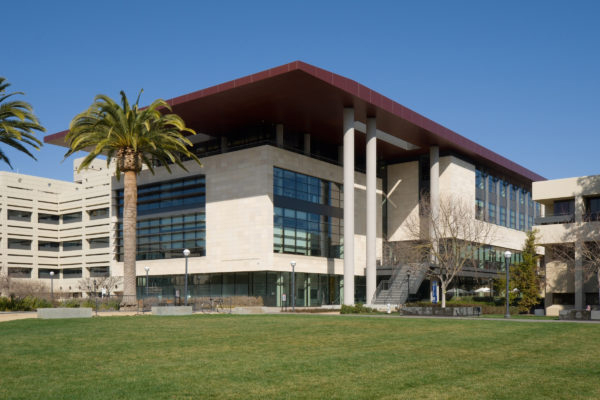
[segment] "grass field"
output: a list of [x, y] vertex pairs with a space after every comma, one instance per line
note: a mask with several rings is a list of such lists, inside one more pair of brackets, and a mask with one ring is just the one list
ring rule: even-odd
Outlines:
[[71, 320], [20, 320], [0, 324], [0, 399], [187, 399], [210, 398], [276, 399], [298, 398], [315, 399], [447, 399], [600, 399], [600, 324], [434, 319], [418, 319], [382, 317], [297, 315], [196, 315], [188, 317], [155, 317], [149, 316], [111, 317]]

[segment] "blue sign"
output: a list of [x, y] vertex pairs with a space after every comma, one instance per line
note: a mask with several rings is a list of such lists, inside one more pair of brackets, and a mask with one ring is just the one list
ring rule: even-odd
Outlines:
[[438, 293], [437, 286], [437, 282], [438, 281], [434, 280], [432, 282], [432, 302], [433, 304], [437, 304], [438, 300]]

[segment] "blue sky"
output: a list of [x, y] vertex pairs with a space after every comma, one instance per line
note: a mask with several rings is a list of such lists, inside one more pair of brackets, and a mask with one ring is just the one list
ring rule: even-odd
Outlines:
[[[299, 59], [357, 81], [520, 164], [548, 178], [600, 174], [597, 154], [600, 141], [600, 2], [596, 1], [285, 1], [200, 2], [196, 1], [104, 1], [100, 2], [70, 1], [9, 2], [2, 5], [4, 46], [0, 54], [0, 76], [6, 77], [14, 90], [23, 91], [49, 134], [66, 129], [71, 119], [90, 105], [95, 95], [102, 92], [116, 98], [122, 88], [132, 97], [144, 87], [143, 104], [157, 98], [167, 99]], [[7, 150], [16, 172], [68, 180], [72, 180], [72, 158], [62, 162], [65, 149], [48, 144], [36, 153], [38, 163]]]

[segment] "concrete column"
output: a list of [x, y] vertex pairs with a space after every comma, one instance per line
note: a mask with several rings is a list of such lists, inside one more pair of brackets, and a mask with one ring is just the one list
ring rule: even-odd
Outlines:
[[506, 227], [510, 228], [510, 215], [511, 205], [510, 194], [512, 189], [512, 185], [509, 183], [507, 183], [506, 188]]
[[528, 225], [529, 209], [529, 202], [531, 194], [529, 193], [528, 192], [525, 196], [525, 231], [529, 230], [528, 229]]
[[223, 136], [222, 138], [221, 136], [221, 153], [226, 153], [228, 151], [227, 138]]
[[283, 124], [277, 124], [276, 127], [276, 141], [277, 147], [283, 147], [284, 145], [283, 126]]
[[307, 133], [305, 133], [304, 136], [304, 153], [306, 156], [310, 156], [311, 152], [311, 135]]
[[376, 183], [377, 153], [376, 149], [377, 145], [376, 132], [376, 118], [368, 118], [367, 122], [366, 163], [366, 303], [369, 304], [374, 300], [376, 289], [376, 231], [377, 223], [376, 190]]
[[[575, 247], [574, 278], [575, 302], [575, 308], [580, 310], [584, 308], [583, 279], [583, 252], [582, 250], [583, 242], [579, 236], [575, 243]], [[575, 222], [578, 228], [581, 229], [583, 223], [584, 201], [582, 195], [575, 196]]]
[[496, 220], [495, 223], [498, 224], [500, 223], [500, 208], [501, 198], [500, 193], [502, 182], [499, 178], [496, 182], [496, 212], [495, 216]]
[[[430, 201], [431, 215], [429, 227], [429, 232], [430, 240], [433, 241], [432, 245], [437, 249], [437, 240], [434, 233], [434, 221], [438, 220], [440, 206], [439, 187], [439, 146], [430, 146]], [[436, 264], [436, 260], [432, 257], [431, 263]]]
[[516, 200], [515, 205], [516, 203], [515, 210], [515, 229], [519, 230], [520, 228], [519, 224], [520, 204], [521, 188], [517, 187], [513, 189], [515, 189], [515, 198]]
[[343, 114], [343, 159], [344, 219], [344, 304], [349, 305], [354, 304], [354, 213], [354, 181], [355, 165], [354, 142], [354, 108], [345, 108]]

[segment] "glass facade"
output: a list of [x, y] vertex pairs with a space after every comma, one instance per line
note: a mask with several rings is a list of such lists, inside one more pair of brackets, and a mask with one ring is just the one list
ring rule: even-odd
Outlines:
[[[205, 208], [206, 196], [204, 175], [197, 175], [180, 179], [150, 184], [138, 187], [138, 219], [136, 228], [137, 232], [137, 260], [142, 260], [182, 258], [184, 249], [189, 249], [191, 256], [196, 257], [205, 256], [206, 222]], [[117, 225], [117, 261], [123, 261], [123, 225], [121, 221]], [[122, 217], [124, 200], [123, 195], [123, 189], [116, 191], [119, 217]]]
[[[249, 272], [194, 274], [188, 275], [188, 295], [193, 298], [227, 297], [240, 296], [261, 297], [265, 306], [292, 307], [292, 301], [291, 272], [259, 271]], [[295, 307], [317, 307], [323, 305], [341, 304], [343, 291], [343, 277], [339, 275], [308, 273], [296, 273], [294, 281], [295, 285]], [[162, 276], [150, 276], [148, 282], [149, 296], [167, 299], [173, 299], [178, 295], [184, 297], [185, 275], [164, 275]], [[365, 303], [365, 277], [357, 276], [355, 280], [355, 302]], [[138, 276], [137, 281], [137, 293], [139, 298], [144, 298], [146, 291], [146, 276]]]
[[[182, 253], [185, 248], [190, 249], [190, 255], [196, 257], [205, 256], [205, 241], [206, 233], [205, 212], [140, 220], [137, 223], [137, 260], [144, 260], [178, 258], [184, 257]], [[123, 226], [120, 222], [118, 226], [117, 249], [117, 261], [123, 261]]]
[[475, 170], [475, 206], [476, 218], [483, 220], [502, 226], [523, 231], [527, 231], [532, 229], [535, 218], [540, 216], [540, 205], [536, 203], [532, 200], [530, 191], [526, 189], [510, 183], [507, 181], [494, 176], [479, 168]]
[[[180, 179], [139, 186], [137, 208], [138, 216], [156, 213], [194, 208], [196, 207], [204, 209], [205, 205], [205, 175], [197, 175]], [[123, 213], [124, 197], [124, 191], [121, 189], [116, 191], [118, 210], [118, 216], [122, 217]]]
[[334, 258], [343, 258], [343, 252], [342, 185], [329, 181], [274, 167], [274, 252]]

